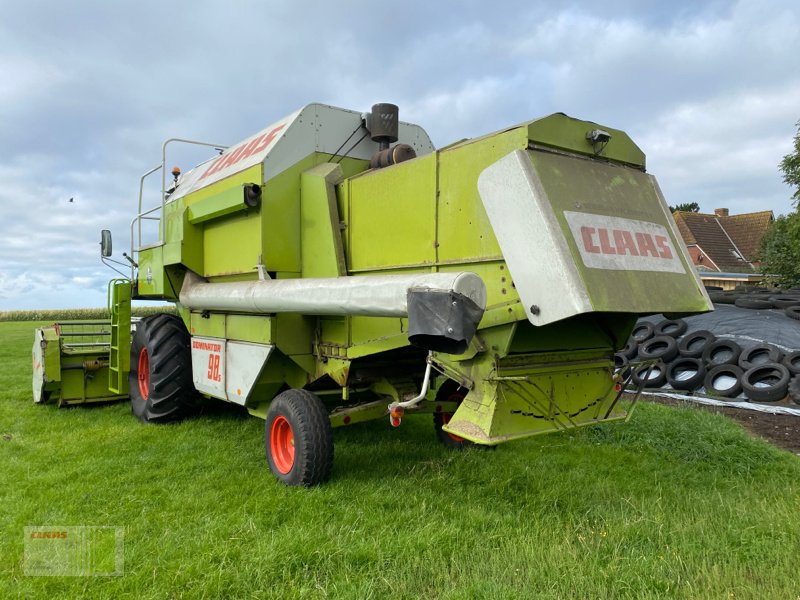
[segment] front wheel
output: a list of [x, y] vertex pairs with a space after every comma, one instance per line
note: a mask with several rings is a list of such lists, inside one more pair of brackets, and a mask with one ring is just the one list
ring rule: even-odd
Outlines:
[[199, 406], [199, 397], [193, 385], [191, 362], [190, 337], [181, 319], [175, 315], [159, 314], [142, 319], [138, 324], [131, 345], [131, 359], [129, 379], [129, 388], [132, 412], [140, 420], [146, 423], [160, 423], [180, 420], [194, 414]]
[[290, 389], [276, 396], [270, 405], [267, 415], [265, 427], [265, 446], [267, 461], [272, 472], [279, 480], [288, 485], [309, 487], [321, 484], [329, 478], [332, 470], [334, 453], [332, 430], [328, 414], [320, 399], [310, 391], [299, 389]]

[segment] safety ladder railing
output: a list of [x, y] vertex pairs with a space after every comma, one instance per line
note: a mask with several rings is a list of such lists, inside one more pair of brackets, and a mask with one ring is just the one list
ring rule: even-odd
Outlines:
[[[137, 256], [142, 247], [142, 221], [146, 220], [158, 222], [159, 237], [156, 246], [164, 244], [163, 215], [168, 196], [166, 174], [166, 151], [169, 144], [175, 142], [214, 148], [221, 153], [229, 146], [179, 138], [171, 138], [162, 143], [162, 163], [149, 170], [141, 176], [140, 182], [137, 214], [130, 223], [130, 238], [131, 280], [135, 280], [135, 272], [137, 261]], [[144, 211], [143, 207], [144, 185], [147, 177], [161, 170], [161, 203]]]

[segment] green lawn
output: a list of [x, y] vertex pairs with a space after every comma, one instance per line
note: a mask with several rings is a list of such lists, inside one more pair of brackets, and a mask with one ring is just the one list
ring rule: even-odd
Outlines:
[[[507, 598], [799, 598], [797, 559], [800, 554], [800, 459], [747, 436], [737, 425], [715, 414], [653, 405], [640, 406], [630, 424], [610, 424], [565, 435], [551, 435], [501, 446], [495, 451], [452, 452], [436, 445], [429, 415], [409, 418], [395, 431], [384, 421], [335, 430], [336, 458], [332, 481], [317, 489], [288, 488], [274, 481], [264, 462], [262, 421], [225, 409], [176, 426], [143, 426], [131, 416], [127, 404], [59, 410], [30, 402], [30, 348], [34, 323], [0, 323], [0, 598]], [[23, 575], [24, 526], [108, 525], [125, 527], [123, 577], [33, 577]]]

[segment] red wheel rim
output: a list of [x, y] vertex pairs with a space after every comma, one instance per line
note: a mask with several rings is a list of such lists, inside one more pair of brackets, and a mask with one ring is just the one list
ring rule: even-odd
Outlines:
[[[445, 432], [451, 440], [458, 443], [465, 442], [464, 438], [461, 437], [448, 432]], [[442, 420], [444, 426], [449, 423], [454, 413], [442, 413]]]
[[140, 395], [142, 400], [147, 400], [149, 397], [150, 377], [149, 364], [149, 357], [146, 347], [143, 347], [140, 351], [138, 359], [138, 384]]
[[286, 418], [282, 416], [277, 416], [273, 422], [270, 431], [270, 450], [274, 465], [282, 475], [288, 474], [291, 470], [294, 464], [295, 458], [295, 445], [293, 432], [291, 426]]
[[[457, 391], [450, 394], [447, 398], [448, 401], [453, 402], [462, 402], [466, 394], [461, 391]], [[459, 443], [466, 441], [462, 437], [452, 434], [448, 432], [445, 432], [452, 441]], [[442, 420], [444, 425], [449, 423], [454, 413], [442, 413]]]

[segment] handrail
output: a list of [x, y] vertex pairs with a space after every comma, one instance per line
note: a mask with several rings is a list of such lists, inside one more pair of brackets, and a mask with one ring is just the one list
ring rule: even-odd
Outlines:
[[[164, 168], [164, 164], [162, 160], [162, 164], [151, 169], [141, 176], [140, 180], [139, 199], [137, 215], [137, 220], [142, 214], [143, 192], [144, 180], [149, 176], [159, 170]], [[141, 221], [139, 222], [138, 239], [138, 246], [141, 246], [141, 237], [142, 233], [141, 228]], [[133, 259], [133, 235], [131, 238], [131, 256]]]
[[162, 187], [161, 191], [162, 199], [162, 210], [166, 202], [166, 173], [165, 169], [166, 159], [166, 146], [172, 142], [178, 142], [209, 147], [224, 150], [230, 146], [209, 143], [180, 138], [168, 138], [162, 145]]
[[[168, 145], [173, 142], [177, 142], [214, 148], [223, 151], [230, 146], [180, 138], [169, 138], [162, 145], [162, 159], [161, 164], [154, 167], [143, 174], [140, 179], [138, 206], [137, 214], [131, 222], [131, 230], [130, 259], [133, 261], [131, 265], [131, 280], [134, 280], [136, 266], [135, 257], [140, 251], [142, 247], [142, 220], [151, 220], [160, 221], [158, 245], [162, 245], [164, 241], [163, 216], [167, 199], [166, 182], [166, 150]], [[160, 169], [162, 174], [161, 183], [161, 204], [146, 211], [142, 211], [144, 183], [145, 179]], [[160, 210], [160, 214], [156, 217], [148, 217], [146, 216]], [[134, 231], [138, 223], [138, 237], [134, 237]]]

